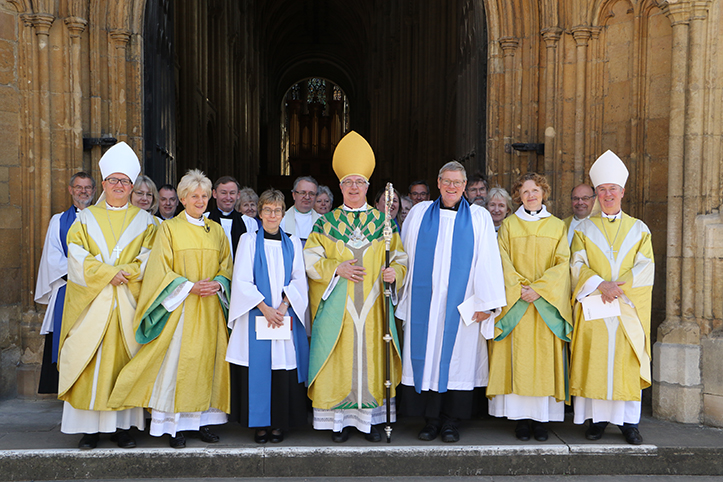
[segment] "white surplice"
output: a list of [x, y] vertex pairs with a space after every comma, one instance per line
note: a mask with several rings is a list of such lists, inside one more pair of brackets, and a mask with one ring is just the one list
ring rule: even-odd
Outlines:
[[[256, 252], [257, 233], [245, 233], [240, 238], [235, 261], [232, 285], [228, 327], [232, 330], [226, 356], [226, 361], [242, 366], [249, 366], [249, 322], [255, 323], [255, 320], [249, 320], [249, 312], [265, 299], [255, 283], [253, 272], [254, 260]], [[284, 293], [308, 333], [309, 326], [308, 317], [308, 287], [301, 243], [297, 236], [290, 237], [294, 247], [294, 255], [290, 283], [284, 287], [285, 276], [282, 243], [280, 240], [264, 239], [264, 249], [266, 257], [273, 308], [279, 307]], [[272, 370], [291, 370], [297, 368], [295, 347], [292, 334], [292, 340], [271, 340]]]
[[[475, 239], [473, 257], [464, 298], [466, 302], [471, 298], [475, 311], [491, 312], [506, 305], [503, 273], [495, 229], [489, 212], [480, 206], [472, 205], [470, 211]], [[440, 208], [439, 230], [435, 252], [432, 276], [432, 291], [425, 357], [425, 363], [421, 389], [438, 391], [440, 362], [446, 313], [447, 291], [450, 271], [464, 268], [451, 266], [452, 239], [457, 212]], [[452, 390], [472, 390], [476, 387], [486, 386], [488, 381], [488, 363], [487, 340], [482, 333], [483, 328], [494, 324], [495, 313], [482, 323], [464, 324], [457, 311], [455, 315], [458, 328], [450, 362], [447, 389]], [[411, 309], [413, 301], [412, 291], [417, 240], [424, 213], [432, 206], [432, 201], [424, 201], [413, 206], [403, 224], [402, 237], [404, 248], [410, 258], [407, 276], [401, 299], [395, 315], [404, 321], [404, 343], [402, 384], [414, 387], [414, 377], [411, 359]]]
[[67, 283], [64, 278], [68, 272], [68, 261], [63, 248], [60, 237], [60, 219], [64, 212], [56, 214], [51, 218], [46, 235], [45, 242], [39, 266], [34, 299], [35, 303], [48, 305], [41, 327], [40, 335], [44, 335], [53, 332], [55, 304], [59, 289]]

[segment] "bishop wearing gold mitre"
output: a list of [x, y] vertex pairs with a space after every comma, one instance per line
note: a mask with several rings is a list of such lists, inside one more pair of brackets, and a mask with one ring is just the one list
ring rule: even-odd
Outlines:
[[[375, 158], [371, 147], [362, 136], [351, 130], [338, 144], [333, 156], [333, 168], [339, 179], [344, 204], [318, 219], [305, 245], [304, 256], [309, 285], [312, 324], [309, 369], [309, 394], [314, 410], [314, 429], [333, 431], [332, 440], [339, 443], [347, 440], [352, 426], [364, 433], [367, 440], [375, 442], [381, 440], [381, 434], [372, 426], [386, 421], [385, 392], [384, 292], [383, 282], [391, 283], [392, 300], [395, 304], [407, 270], [407, 260], [398, 231], [394, 223], [390, 249], [390, 267], [385, 269], [384, 215], [367, 204], [366, 196], [370, 178], [375, 166]], [[392, 397], [401, 375], [401, 363], [398, 336], [392, 323], [393, 346], [391, 359]], [[392, 404], [392, 417], [396, 416]]]
[[[629, 172], [620, 158], [608, 149], [591, 167], [590, 174], [597, 198], [590, 216], [576, 228], [571, 247], [571, 282], [573, 290], [575, 329], [571, 345], [570, 393], [574, 396], [575, 424], [591, 420], [585, 436], [591, 440], [600, 439], [608, 422], [619, 425], [628, 443], [640, 445], [643, 441], [638, 429], [641, 411], [641, 390], [650, 386], [650, 323], [654, 265], [651, 233], [643, 222], [624, 213], [621, 207]], [[600, 316], [592, 303], [596, 297], [604, 306], [613, 303], [619, 310], [619, 315], [606, 313]]]
[[84, 433], [78, 447], [86, 450], [96, 447], [100, 432], [115, 433], [113, 437], [122, 448], [135, 447], [135, 442], [127, 431], [132, 426], [144, 428], [143, 409], [117, 410], [109, 407], [108, 400], [118, 374], [138, 350], [133, 331], [133, 319], [142, 279], [156, 230], [153, 216], [128, 202], [135, 181], [141, 170], [137, 154], [123, 141], [110, 148], [99, 161], [103, 192], [97, 204], [79, 212], [67, 235], [68, 255], [68, 279], [58, 357], [59, 381], [58, 398], [64, 401], [61, 429], [62, 433]]

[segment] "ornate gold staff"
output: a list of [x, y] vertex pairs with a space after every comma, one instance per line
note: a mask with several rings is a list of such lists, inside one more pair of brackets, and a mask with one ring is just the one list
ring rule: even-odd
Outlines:
[[[392, 339], [390, 327], [391, 319], [393, 312], [391, 297], [391, 284], [384, 281], [384, 291], [386, 311], [385, 330], [384, 340], [386, 345], [386, 378], [385, 382], [386, 394], [386, 426], [384, 430], [386, 434], [387, 443], [391, 443], [391, 435], [392, 431], [391, 422], [391, 368], [390, 364], [391, 354], [391, 345]], [[394, 196], [394, 191], [392, 183], [387, 183], [385, 191], [385, 216], [383, 233], [386, 249], [385, 268], [389, 268], [390, 264], [390, 251], [391, 241], [393, 233], [392, 226], [391, 210]]]

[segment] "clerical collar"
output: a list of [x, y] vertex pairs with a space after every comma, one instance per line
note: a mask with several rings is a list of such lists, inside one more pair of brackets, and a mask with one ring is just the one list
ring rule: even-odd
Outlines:
[[268, 232], [264, 229], [264, 239], [281, 241], [281, 232], [280, 228], [275, 234], [272, 234]]
[[589, 216], [588, 216], [581, 218], [577, 218], [577, 216], [573, 215], [573, 219], [579, 222], [583, 221], [584, 220], [589, 218]]
[[188, 222], [192, 224], [197, 226], [204, 227], [205, 223], [203, 218], [199, 219], [191, 217], [186, 210], [184, 213]]
[[128, 203], [127, 203], [120, 207], [116, 207], [109, 205], [106, 201], [106, 208], [109, 210], [114, 211], [118, 211], [123, 210], [128, 208]]
[[446, 207], [443, 202], [440, 202], [440, 209], [442, 209], [454, 211], [458, 211], [461, 201], [461, 197], [460, 199], [454, 206], [450, 207]]
[[622, 210], [620, 210], [617, 214], [611, 215], [609, 215], [601, 211], [601, 215], [602, 217], [607, 219], [609, 222], [613, 223], [617, 219], [621, 219], [622, 217]]
[[220, 212], [223, 217], [230, 217], [234, 210], [228, 211], [230, 212], [225, 212], [220, 209], [219, 210]]
[[542, 209], [535, 211], [528, 210], [523, 206], [524, 209], [527, 214], [533, 216], [537, 216], [542, 210]]
[[541, 210], [533, 214], [525, 209], [522, 204], [514, 214], [521, 219], [527, 221], [538, 221], [551, 215], [547, 210], [545, 205], [543, 203]]
[[295, 212], [297, 215], [306, 216], [311, 216], [312, 214], [312, 210], [314, 209], [310, 209], [308, 212], [304, 213], [300, 212], [294, 205], [293, 208]]
[[361, 207], [357, 208], [352, 208], [348, 206], [345, 204], [342, 205], [342, 209], [353, 212], [366, 211], [368, 208], [368, 204], [364, 203], [366, 204]]

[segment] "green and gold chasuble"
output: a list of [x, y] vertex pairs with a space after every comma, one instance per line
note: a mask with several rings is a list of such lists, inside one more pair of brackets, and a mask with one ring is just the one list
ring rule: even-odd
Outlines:
[[[495, 323], [495, 338], [490, 344], [490, 369], [487, 396], [510, 394], [535, 397], [554, 397], [558, 401], [564, 401], [568, 398], [567, 385], [568, 369], [566, 349], [572, 330], [572, 318], [570, 301], [569, 250], [567, 239], [567, 230], [563, 221], [553, 216], [534, 221], [526, 221], [513, 214], [503, 221], [498, 234], [498, 239], [504, 274], [507, 304]], [[541, 297], [532, 304], [520, 299], [522, 284], [530, 287]]]
[[[312, 324], [309, 370], [309, 395], [316, 409], [366, 409], [381, 406], [385, 395], [385, 343], [383, 339], [385, 327], [384, 291], [381, 274], [385, 264], [385, 244], [383, 236], [384, 214], [367, 205], [365, 210], [349, 211], [340, 207], [326, 214], [317, 221], [305, 245], [304, 256], [309, 283]], [[390, 265], [396, 272], [395, 295], [401, 289], [407, 269], [407, 259], [396, 225], [392, 222], [393, 230], [390, 251]], [[367, 271], [362, 282], [354, 283], [339, 277], [333, 289], [329, 290], [335, 276], [335, 271], [341, 262], [357, 259], [356, 266], [364, 267]], [[393, 397], [401, 376], [401, 362], [398, 335], [392, 318], [391, 327], [393, 342], [391, 365], [392, 381], [391, 392]]]

